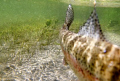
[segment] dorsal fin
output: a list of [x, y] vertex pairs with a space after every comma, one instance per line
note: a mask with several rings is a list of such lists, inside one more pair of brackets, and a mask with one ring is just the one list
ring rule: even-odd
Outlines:
[[68, 29], [68, 31], [71, 24], [74, 19], [74, 11], [70, 3], [69, 5], [66, 13], [66, 17], [63, 27], [64, 29]]
[[85, 35], [89, 37], [91, 37], [97, 39], [105, 40], [105, 38], [102, 32], [99, 21], [96, 11], [96, 10], [95, 6], [94, 9], [89, 18], [81, 28], [80, 26], [80, 29], [78, 33], [80, 35]]

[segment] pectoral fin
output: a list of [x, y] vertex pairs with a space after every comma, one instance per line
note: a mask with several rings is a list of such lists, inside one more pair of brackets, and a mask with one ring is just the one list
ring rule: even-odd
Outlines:
[[63, 59], [63, 63], [64, 65], [68, 65], [68, 64], [65, 57]]

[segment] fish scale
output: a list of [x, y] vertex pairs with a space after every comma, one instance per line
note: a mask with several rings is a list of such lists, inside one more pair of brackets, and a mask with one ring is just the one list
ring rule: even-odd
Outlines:
[[60, 43], [62, 50], [64, 54], [64, 63], [69, 65], [76, 75], [80, 81], [120, 81], [120, 47], [109, 42], [107, 42], [104, 36], [100, 27], [99, 21], [95, 8], [94, 9], [86, 23], [82, 26], [78, 33], [76, 33], [69, 31], [69, 28], [74, 18], [74, 16], [73, 9], [71, 5], [69, 5], [67, 11], [65, 22], [63, 26], [60, 31], [59, 40], [60, 38]]

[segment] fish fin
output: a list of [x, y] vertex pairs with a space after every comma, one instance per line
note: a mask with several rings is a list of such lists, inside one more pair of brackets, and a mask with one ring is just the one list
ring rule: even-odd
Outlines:
[[68, 65], [67, 61], [66, 60], [64, 56], [63, 63], [64, 65]]
[[96, 12], [96, 8], [94, 6], [94, 9], [90, 16], [83, 26], [79, 28], [81, 29], [79, 30], [78, 34], [81, 35], [85, 35], [89, 37], [95, 38], [96, 39], [100, 39], [104, 41], [105, 39], [105, 38], [101, 29], [101, 27], [99, 21], [98, 16]]
[[71, 4], [69, 4], [66, 14], [66, 18], [63, 26], [64, 29], [68, 29], [69, 31], [69, 28], [74, 19], [74, 11]]

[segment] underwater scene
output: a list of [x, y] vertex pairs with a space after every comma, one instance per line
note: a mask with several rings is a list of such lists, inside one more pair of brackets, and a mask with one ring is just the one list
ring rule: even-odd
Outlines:
[[[0, 0], [0, 81], [77, 81], [78, 79], [76, 75], [69, 65], [65, 65], [64, 62], [64, 55], [62, 50], [60, 44], [59, 36], [60, 30], [64, 24], [66, 17], [66, 12], [68, 8], [68, 5], [71, 4], [74, 10], [74, 19], [70, 27], [70, 31], [77, 33], [84, 24], [88, 19], [92, 12], [94, 8], [94, 0]], [[120, 0], [96, 0], [96, 6], [95, 6], [99, 21], [101, 29], [107, 41], [108, 41], [115, 45], [120, 46]], [[102, 80], [94, 80], [97, 81], [104, 81]], [[118, 73], [119, 75], [120, 73], [120, 69]], [[117, 78], [119, 77], [120, 80], [120, 75]], [[88, 80], [86, 81], [90, 81], [92, 80]]]

